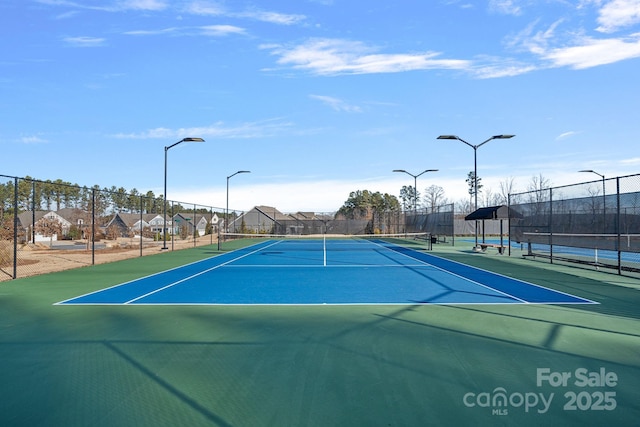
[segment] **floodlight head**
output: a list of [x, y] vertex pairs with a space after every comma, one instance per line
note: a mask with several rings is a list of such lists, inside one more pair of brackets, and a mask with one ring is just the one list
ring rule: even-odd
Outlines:
[[177, 142], [168, 146], [165, 146], [165, 152], [169, 150], [171, 148], [184, 142], [204, 142], [204, 140], [203, 138], [199, 138], [187, 137], [188, 138], [184, 138]]
[[227, 177], [227, 181], [228, 180], [232, 177], [238, 174], [245, 173], [250, 173], [250, 171], [246, 170], [240, 170]]
[[604, 180], [605, 178], [606, 177], [602, 174], [591, 169], [587, 170], [581, 170], [578, 172], [582, 172], [593, 173], [599, 176]]

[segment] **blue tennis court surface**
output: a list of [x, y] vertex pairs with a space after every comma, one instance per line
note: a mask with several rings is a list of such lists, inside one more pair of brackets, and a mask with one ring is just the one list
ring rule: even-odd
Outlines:
[[426, 253], [383, 241], [319, 239], [309, 240], [267, 240], [257, 244], [58, 303], [63, 304], [97, 304], [228, 305], [367, 304], [502, 304], [525, 303], [554, 304], [592, 304], [592, 301], [452, 261]]

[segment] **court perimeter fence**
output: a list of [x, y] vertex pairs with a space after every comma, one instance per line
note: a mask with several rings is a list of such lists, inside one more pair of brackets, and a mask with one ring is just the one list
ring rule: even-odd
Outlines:
[[[102, 189], [97, 186], [87, 187], [56, 181], [45, 181], [0, 175], [1, 179], [9, 179], [0, 185], [0, 281], [12, 279], [158, 253], [163, 250], [175, 250], [204, 245], [212, 244], [217, 240], [218, 226], [224, 217], [225, 209], [217, 207], [167, 200], [165, 213], [164, 198], [122, 189]], [[239, 211], [229, 211], [229, 218], [238, 217]], [[166, 234], [163, 232], [166, 214]]]
[[291, 234], [342, 234], [353, 235], [382, 233], [429, 232], [443, 241], [453, 242], [453, 204], [429, 212], [375, 211], [366, 219], [345, 217], [334, 213], [306, 213], [284, 214], [273, 208], [257, 206], [247, 212], [199, 204], [167, 200], [166, 211], [163, 197], [115, 188], [86, 187], [59, 181], [49, 181], [0, 175], [5, 182], [0, 182], [0, 281], [154, 254], [164, 250], [169, 251], [217, 243], [221, 232]]
[[578, 184], [542, 189], [509, 195], [509, 235], [511, 241], [521, 245], [525, 257], [541, 258], [553, 262], [567, 262], [616, 271], [620, 274], [640, 275], [640, 174], [632, 175], [586, 182]]
[[405, 212], [406, 218], [406, 232], [427, 232], [431, 234], [433, 243], [447, 244], [454, 245], [454, 237], [457, 233], [454, 229], [455, 218], [454, 204], [452, 203], [431, 208], [427, 208], [420, 210]]
[[448, 204], [432, 209], [425, 209], [413, 211], [385, 210], [372, 212], [364, 218], [349, 218], [337, 212], [325, 213], [312, 213], [300, 212], [293, 214], [282, 214], [274, 208], [259, 206], [244, 214], [231, 223], [231, 228], [235, 231], [263, 233], [272, 233], [280, 235], [305, 235], [324, 234], [347, 235], [395, 234], [408, 233], [429, 233], [440, 243], [453, 243], [454, 227], [454, 204]]

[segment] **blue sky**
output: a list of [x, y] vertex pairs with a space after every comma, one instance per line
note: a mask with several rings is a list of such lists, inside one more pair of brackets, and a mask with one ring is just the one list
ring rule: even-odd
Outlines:
[[204, 137], [206, 143], [183, 143], [168, 150], [168, 199], [225, 207], [227, 177], [240, 169], [252, 172], [230, 178], [229, 207], [244, 210], [263, 203], [286, 211], [336, 211], [352, 191], [365, 189], [398, 195], [402, 185], [414, 185], [412, 176], [391, 171], [402, 168], [415, 175], [426, 169], [439, 169], [418, 178], [418, 190], [438, 184], [451, 202], [468, 198], [466, 176], [473, 168], [473, 150], [459, 141], [437, 140], [439, 134], [453, 134], [475, 145], [496, 134], [516, 134], [510, 140], [493, 140], [478, 149], [478, 172], [486, 192], [500, 193], [500, 184], [512, 178], [515, 191], [525, 191], [534, 177], [545, 177], [553, 186], [600, 179], [596, 175], [576, 172], [588, 168], [609, 177], [640, 173], [638, 105], [640, 101], [640, 0], [494, 0], [490, 1], [400, 0], [393, 2], [350, 0], [213, 1], [125, 0], [5, 0], [0, 3], [0, 148], [3, 159], [0, 174], [66, 181], [88, 186], [119, 187], [163, 194], [164, 148], [186, 137]]

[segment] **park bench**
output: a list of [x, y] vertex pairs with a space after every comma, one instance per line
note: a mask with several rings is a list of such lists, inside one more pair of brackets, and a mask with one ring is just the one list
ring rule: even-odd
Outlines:
[[482, 252], [486, 252], [487, 248], [491, 247], [492, 248], [496, 248], [499, 254], [503, 254], [506, 248], [506, 246], [504, 245], [488, 243], [480, 243], [478, 244]]

